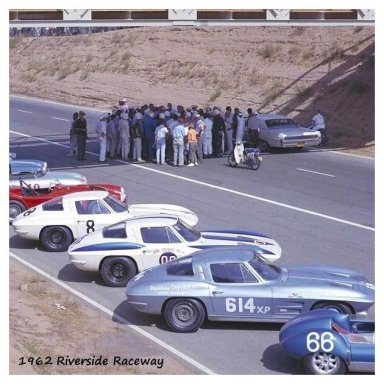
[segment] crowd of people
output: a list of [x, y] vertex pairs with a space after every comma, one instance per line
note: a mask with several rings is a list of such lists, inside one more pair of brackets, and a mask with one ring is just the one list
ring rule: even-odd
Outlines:
[[[176, 166], [196, 166], [203, 163], [203, 159], [214, 157], [220, 157], [231, 152], [235, 143], [247, 141], [249, 146], [255, 148], [259, 146], [259, 139], [260, 123], [258, 117], [258, 113], [250, 108], [246, 111], [228, 106], [223, 110], [219, 107], [200, 108], [196, 105], [186, 108], [180, 104], [175, 107], [171, 104], [156, 106], [152, 104], [145, 104], [140, 107], [128, 106], [126, 98], [121, 98], [118, 105], [113, 107], [111, 112], [106, 112], [101, 115], [95, 128], [100, 145], [99, 162], [104, 162], [109, 158], [120, 158], [127, 161], [131, 160], [137, 162], [155, 162], [160, 165], [167, 163]], [[70, 134], [70, 150], [68, 156], [73, 156], [77, 153], [78, 160], [83, 161], [85, 157], [87, 130], [87, 124], [84, 111], [74, 113]]]

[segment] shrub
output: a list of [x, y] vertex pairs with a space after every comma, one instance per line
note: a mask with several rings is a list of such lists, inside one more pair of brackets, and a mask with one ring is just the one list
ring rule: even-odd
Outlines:
[[216, 89], [212, 95], [211, 96], [209, 100], [211, 102], [215, 101], [216, 99], [220, 97], [222, 93], [221, 89]]

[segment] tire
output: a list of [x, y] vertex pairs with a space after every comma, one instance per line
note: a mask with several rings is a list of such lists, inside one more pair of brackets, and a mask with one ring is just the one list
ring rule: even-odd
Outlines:
[[40, 238], [43, 245], [46, 250], [52, 252], [63, 252], [67, 250], [69, 246], [73, 241], [73, 237], [72, 233], [70, 229], [64, 226], [49, 226], [44, 228], [41, 232]]
[[126, 257], [119, 256], [117, 257], [108, 257], [103, 263], [100, 270], [101, 276], [103, 280], [107, 286], [116, 287], [122, 287], [127, 285], [128, 281], [132, 279], [137, 273], [137, 269], [135, 264], [130, 258]]
[[26, 208], [23, 204], [19, 202], [14, 200], [10, 200], [9, 205], [9, 216], [10, 218], [14, 218], [18, 215], [26, 210]]
[[336, 303], [330, 302], [324, 302], [322, 303], [318, 303], [314, 305], [312, 309], [314, 310], [317, 309], [330, 309], [335, 311], [339, 313], [349, 314], [353, 314], [353, 312], [350, 307], [343, 303], [334, 302]]
[[271, 148], [267, 141], [263, 140], [260, 140], [260, 142], [259, 146], [261, 151], [265, 152], [270, 151]]
[[307, 373], [311, 374], [322, 375], [340, 375], [346, 373], [346, 365], [344, 361], [338, 356], [332, 353], [319, 352], [318, 352], [305, 356], [303, 360], [303, 364], [305, 369]]
[[247, 167], [250, 169], [257, 170], [260, 168], [261, 163], [258, 157], [254, 157], [253, 159], [248, 162], [250, 163], [247, 163]]
[[200, 301], [193, 299], [183, 298], [169, 300], [166, 305], [163, 313], [164, 319], [167, 324], [172, 331], [177, 332], [183, 332], [183, 333], [196, 331], [201, 326], [205, 319], [206, 313], [205, 309], [203, 305]]
[[234, 157], [234, 153], [235, 152], [231, 151], [228, 156], [228, 164], [232, 167], [237, 167], [237, 165], [236, 161]]

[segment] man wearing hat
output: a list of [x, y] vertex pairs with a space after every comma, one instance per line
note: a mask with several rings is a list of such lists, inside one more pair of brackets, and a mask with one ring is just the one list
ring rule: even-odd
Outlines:
[[86, 160], [85, 155], [86, 150], [87, 128], [87, 122], [85, 118], [85, 112], [81, 111], [79, 113], [79, 117], [76, 121], [74, 127], [74, 132], [77, 136], [77, 144], [78, 160], [82, 161]]
[[103, 113], [100, 117], [98, 123], [96, 127], [96, 133], [98, 134], [98, 138], [100, 147], [99, 154], [99, 162], [105, 162], [106, 160], [106, 147], [107, 139], [106, 135], [107, 129], [107, 122], [109, 115], [108, 113]]

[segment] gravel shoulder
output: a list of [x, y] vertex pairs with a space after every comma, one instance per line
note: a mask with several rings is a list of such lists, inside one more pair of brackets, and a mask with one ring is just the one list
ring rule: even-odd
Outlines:
[[[115, 323], [105, 315], [87, 305], [68, 291], [36, 273], [10, 257], [9, 268], [10, 276], [9, 293], [9, 375], [84, 374], [144, 375], [149, 374], [184, 375], [201, 373], [192, 366], [164, 350], [154, 343], [121, 324]], [[106, 365], [95, 365], [104, 361]], [[147, 364], [140, 362], [146, 358]]]

